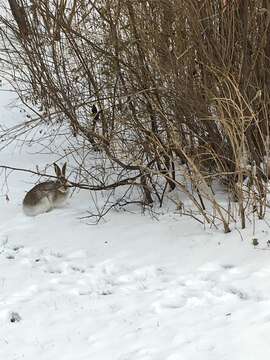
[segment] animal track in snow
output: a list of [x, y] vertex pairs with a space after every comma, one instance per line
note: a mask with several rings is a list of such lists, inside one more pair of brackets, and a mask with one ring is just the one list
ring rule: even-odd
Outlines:
[[198, 271], [185, 275], [177, 276], [172, 281], [168, 281], [166, 288], [160, 289], [159, 298], [152, 302], [152, 307], [155, 312], [160, 313], [164, 310], [168, 310], [175, 311], [184, 308], [195, 308], [207, 306], [207, 307], [220, 304], [238, 301], [253, 301], [255, 302], [263, 300], [258, 290], [248, 288], [246, 281], [247, 279], [240, 269], [238, 269], [233, 266], [218, 266], [214, 264], [208, 264], [202, 267]]

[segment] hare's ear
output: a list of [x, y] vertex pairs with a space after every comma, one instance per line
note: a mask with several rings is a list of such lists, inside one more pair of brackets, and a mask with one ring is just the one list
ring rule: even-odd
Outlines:
[[57, 177], [61, 177], [61, 170], [57, 164], [55, 162], [54, 164], [54, 169], [57, 176]]
[[66, 172], [66, 168], [67, 164], [66, 161], [62, 167], [62, 176], [66, 177], [65, 176]]

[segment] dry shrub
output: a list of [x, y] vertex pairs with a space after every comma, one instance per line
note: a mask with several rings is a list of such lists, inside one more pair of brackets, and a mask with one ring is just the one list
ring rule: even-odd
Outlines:
[[[9, 78], [25, 103], [37, 110], [42, 120], [52, 123], [60, 120], [69, 127], [74, 137], [84, 139], [83, 146], [93, 151], [101, 151], [108, 161], [104, 163], [104, 172], [113, 169], [116, 179], [112, 187], [126, 185], [140, 187], [144, 194], [142, 203], [150, 205], [156, 198], [162, 206], [165, 190], [181, 189], [190, 198], [206, 222], [221, 221], [226, 232], [230, 231], [230, 222], [236, 220], [231, 211], [231, 203], [225, 209], [213, 190], [213, 183], [223, 182], [237, 200], [242, 227], [245, 227], [246, 216], [251, 212], [261, 218], [265, 215], [268, 173], [269, 127], [270, 42], [270, 3], [266, 0], [227, 1], [217, 0], [141, 0], [135, 2], [131, 0], [48, 0], [9, 0], [11, 10], [16, 4], [19, 10], [1, 17], [1, 35], [6, 54], [5, 68]], [[249, 177], [248, 186], [243, 186], [245, 177]], [[95, 103], [98, 113], [92, 108]]]

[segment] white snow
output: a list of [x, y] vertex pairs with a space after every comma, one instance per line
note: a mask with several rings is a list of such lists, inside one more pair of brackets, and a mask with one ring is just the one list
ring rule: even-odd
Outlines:
[[[270, 249], [267, 245], [270, 235], [270, 227], [266, 221], [257, 222], [254, 234], [251, 226], [240, 234], [236, 229], [226, 236], [221, 230], [204, 228], [192, 219], [169, 212], [159, 216], [157, 220], [146, 214], [111, 211], [106, 217], [106, 221], [94, 226], [80, 219], [88, 208], [91, 197], [86, 191], [76, 192], [69, 200], [67, 206], [33, 218], [26, 217], [22, 212], [21, 204], [25, 193], [37, 179], [29, 174], [14, 172], [8, 176], [9, 202], [1, 195], [0, 204], [0, 360], [24, 359], [29, 360], [186, 360], [241, 360], [268, 359], [270, 355], [268, 336], [270, 328]], [[53, 161], [49, 155], [31, 154], [25, 150], [11, 147], [0, 153], [0, 164], [31, 168], [41, 160], [43, 165]], [[4, 107], [7, 97], [0, 93], [3, 121], [17, 121], [18, 112]], [[3, 196], [7, 190], [3, 176], [0, 182]], [[252, 244], [253, 235], [260, 241], [256, 249]]]

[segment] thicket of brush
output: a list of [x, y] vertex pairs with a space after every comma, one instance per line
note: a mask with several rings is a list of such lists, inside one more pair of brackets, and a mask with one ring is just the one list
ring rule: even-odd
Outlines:
[[[82, 146], [85, 154], [95, 151], [104, 159], [102, 173], [94, 179], [96, 189], [111, 189], [124, 185], [141, 189], [143, 195], [140, 201], [146, 206], [157, 200], [161, 206], [166, 192], [178, 188], [187, 195], [206, 222], [221, 221], [226, 232], [230, 231], [230, 223], [237, 220], [229, 200], [225, 208], [216, 196], [213, 184], [223, 183], [237, 204], [242, 226], [250, 214], [262, 219], [265, 215], [268, 177], [270, 93], [270, 2], [266, 0], [78, 0], [9, 0], [8, 14], [0, 19], [2, 44], [5, 53], [3, 69], [24, 102], [35, 110], [36, 116], [26, 125], [33, 127], [41, 122], [66, 124], [78, 142], [75, 155]], [[93, 180], [86, 165], [85, 158], [78, 155], [77, 159], [84, 183]], [[108, 169], [116, 175], [114, 183], [105, 182]], [[15, 131], [25, 131], [25, 124]]]

